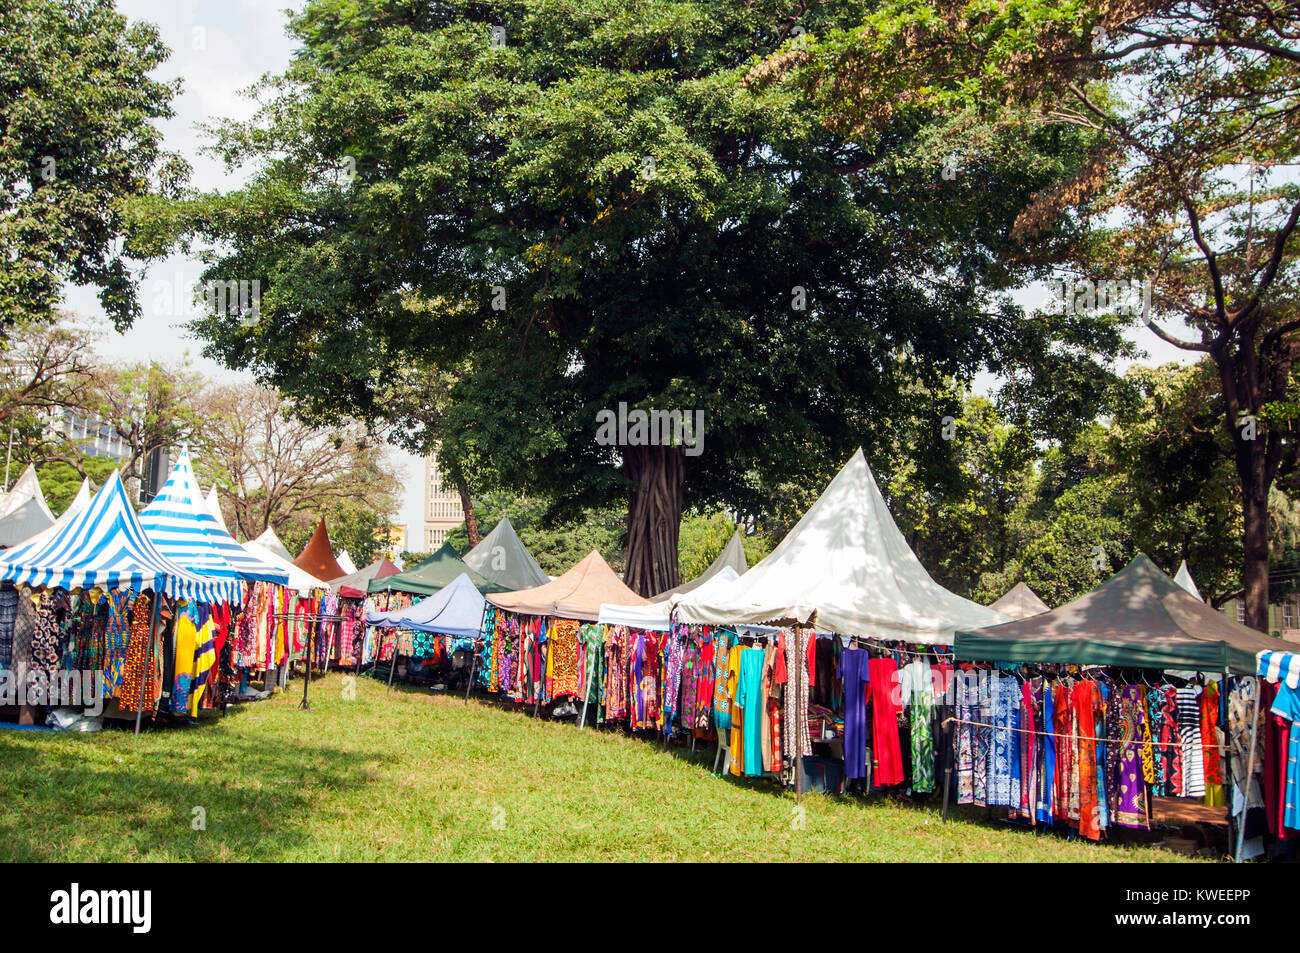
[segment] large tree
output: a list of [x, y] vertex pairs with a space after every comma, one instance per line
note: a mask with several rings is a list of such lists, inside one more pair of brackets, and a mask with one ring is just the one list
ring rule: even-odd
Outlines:
[[[774, 63], [774, 73], [792, 65], [823, 107], [831, 126], [870, 138], [907, 116], [978, 115], [1030, 133], [1046, 125], [1085, 129], [1095, 134], [1093, 155], [1072, 181], [1039, 193], [1016, 222], [1027, 255], [1063, 264], [1089, 280], [1145, 280], [1149, 290], [1139, 312], [1157, 338], [1213, 361], [1221, 399], [1219, 425], [1232, 449], [1241, 509], [1242, 559], [1247, 623], [1263, 631], [1268, 626], [1269, 492], [1287, 455], [1285, 436], [1296, 406], [1287, 399], [1300, 340], [1296, 227], [1300, 222], [1300, 190], [1293, 173], [1300, 151], [1300, 6], [1272, 0], [1009, 0], [994, 4], [968, 0], [890, 0], [849, 31], [829, 31], [799, 63]], [[1074, 222], [1073, 241], [1057, 241], [1060, 221]], [[980, 155], [979, 143], [958, 140], [953, 147], [969, 155]]]
[[[155, 241], [177, 228], [216, 247], [209, 277], [259, 279], [263, 293], [256, 316], [229, 304], [196, 323], [212, 354], [286, 391], [308, 413], [384, 418], [386, 382], [426, 367], [458, 371], [441, 426], [459, 461], [474, 461], [483, 483], [541, 493], [564, 515], [622, 500], [627, 506], [627, 582], [645, 593], [678, 583], [678, 530], [682, 508], [724, 505], [746, 514], [765, 510], [764, 486], [817, 484], [857, 446], [893, 443], [896, 418], [929, 415], [937, 434], [943, 408], [921, 403], [948, 381], [1049, 357], [1073, 382], [1054, 391], [1069, 413], [1086, 412], [1093, 367], [1079, 345], [1117, 341], [1105, 322], [1068, 318], [1047, 328], [1021, 321], [1020, 310], [995, 295], [1026, 275], [1008, 254], [1007, 232], [1030, 196], [1076, 173], [1088, 151], [1091, 131], [1044, 127], [1026, 136], [985, 129], [994, 156], [981, 165], [984, 188], [959, 189], [944, 174], [946, 123], [908, 118], [862, 140], [830, 132], [800, 90], [789, 84], [750, 81], [754, 64], [796, 35], [857, 24], [874, 4], [858, 0], [816, 5], [770, 0], [522, 0], [488, 3], [405, 0], [315, 0], [290, 22], [300, 49], [287, 74], [264, 85], [260, 122], [218, 125], [214, 145], [231, 163], [252, 170], [247, 186], [229, 194], [199, 196], [169, 216]], [[598, 416], [627, 407], [703, 414], [702, 453], [633, 438], [601, 443]], [[938, 437], [915, 448], [922, 461], [944, 454]]]
[[18, 320], [47, 320], [55, 315], [64, 281], [96, 287], [105, 312], [120, 326], [128, 325], [140, 312], [136, 289], [138, 261], [123, 249], [122, 240], [129, 232], [126, 203], [159, 194], [170, 194], [188, 173], [184, 162], [161, 151], [161, 132], [152, 121], [173, 115], [170, 104], [180, 84], [156, 80], [150, 75], [169, 55], [152, 24], [127, 22], [110, 0], [6, 0], [0, 7], [0, 337]]

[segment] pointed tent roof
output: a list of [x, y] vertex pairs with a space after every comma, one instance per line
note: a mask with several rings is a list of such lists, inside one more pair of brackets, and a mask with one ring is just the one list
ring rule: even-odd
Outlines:
[[288, 578], [287, 586], [306, 596], [313, 590], [326, 590], [330, 588], [329, 583], [312, 575], [268, 548], [254, 541], [240, 545], [244, 550], [258, 560], [284, 572]]
[[438, 551], [418, 565], [406, 571], [380, 579], [373, 579], [368, 585], [368, 592], [396, 590], [418, 595], [426, 595], [435, 593], [451, 583], [460, 573], [466, 573], [480, 592], [505, 592], [506, 588], [483, 577], [464, 563], [450, 543], [445, 543]]
[[1254, 675], [1257, 653], [1277, 648], [1279, 641], [1236, 622], [1193, 597], [1140, 552], [1125, 568], [1091, 592], [1046, 614], [974, 631], [958, 632], [954, 646], [957, 658], [1013, 662], [1049, 662], [1222, 672], [1226, 667], [1241, 674]]
[[22, 503], [4, 517], [0, 517], [0, 547], [12, 546], [36, 536], [52, 527], [55, 522], [53, 518], [48, 516], [41, 506], [41, 501], [31, 498]]
[[672, 589], [663, 592], [654, 597], [657, 602], [675, 595], [682, 595], [695, 591], [704, 583], [718, 575], [725, 568], [730, 568], [738, 575], [743, 575], [748, 569], [741, 531], [737, 528], [726, 545], [720, 553], [701, 575]]
[[404, 609], [381, 612], [369, 611], [366, 615], [366, 624], [382, 628], [401, 628], [465, 638], [473, 638], [478, 635], [482, 625], [485, 607], [484, 598], [474, 586], [467, 574], [462, 573], [441, 590]]
[[331, 588], [341, 596], [349, 598], [364, 598], [367, 593], [368, 583], [373, 579], [381, 579], [397, 574], [401, 571], [387, 556], [347, 575], [331, 581]]
[[1015, 620], [1024, 619], [1050, 611], [1050, 607], [1024, 582], [1019, 582], [1000, 598], [989, 605], [990, 608]]
[[506, 514], [493, 530], [464, 556], [464, 563], [485, 578], [508, 590], [516, 590], [537, 586], [549, 581], [549, 577], [540, 567], [519, 538]]
[[270, 525], [261, 534], [252, 541], [262, 549], [274, 554], [283, 561], [292, 564], [294, 559]]
[[334, 557], [332, 547], [324, 519], [322, 516], [311, 538], [302, 552], [294, 562], [298, 567], [320, 579], [334, 579], [347, 574]]
[[358, 571], [356, 566], [346, 549], [337, 555], [336, 559], [339, 565], [343, 570], [345, 574], [352, 574]]
[[50, 537], [88, 507], [91, 499], [90, 483], [89, 478], [83, 478], [82, 483], [73, 499], [63, 513], [48, 527], [14, 545], [19, 546], [24, 546], [44, 541]]
[[230, 533], [221, 508], [216, 486], [214, 483], [208, 493], [205, 502], [207, 508], [216, 521], [219, 527], [224, 531]]
[[139, 514], [140, 522], [153, 544], [165, 555], [201, 575], [224, 579], [262, 581], [284, 584], [289, 580], [285, 572], [253, 556], [220, 527], [203, 498], [187, 449], [183, 448], [166, 481], [153, 500]]
[[860, 448], [798, 523], [770, 555], [748, 571], [722, 599], [687, 600], [679, 606], [679, 620], [720, 625], [805, 623], [821, 631], [930, 644], [950, 642], [955, 630], [1005, 622], [1007, 617], [948, 591], [935, 583], [908, 545], [891, 516]]
[[1183, 559], [1177, 572], [1174, 578], [1175, 582], [1190, 594], [1199, 600], [1204, 601], [1190, 573], [1186, 560]]
[[523, 614], [549, 616], [592, 622], [598, 621], [601, 604], [607, 603], [625, 606], [645, 606], [650, 602], [628, 588], [594, 548], [589, 554], [558, 578], [528, 589], [488, 596], [488, 601], [500, 608]]
[[34, 466], [29, 464], [12, 488], [0, 501], [0, 519], [11, 515], [31, 501], [35, 501], [35, 511], [45, 516], [50, 523], [54, 523], [54, 517], [47, 504]]
[[17, 547], [0, 554], [0, 576], [21, 585], [72, 588], [100, 587], [161, 590], [172, 597], [210, 603], [239, 600], [240, 588], [238, 580], [222, 580], [198, 575], [162, 554], [147, 536], [127, 498], [120, 476], [115, 472], [90, 502], [90, 506], [50, 537], [38, 543]]
[[668, 631], [671, 627], [671, 615], [674, 608], [688, 596], [706, 598], [719, 597], [742, 577], [734, 568], [725, 565], [690, 594], [675, 593], [646, 605], [630, 605], [601, 604], [597, 622], [604, 624], [621, 625], [651, 631]]

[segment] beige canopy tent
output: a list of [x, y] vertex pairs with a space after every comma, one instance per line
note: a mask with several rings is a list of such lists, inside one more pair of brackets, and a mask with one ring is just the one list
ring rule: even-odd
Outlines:
[[1030, 618], [1050, 611], [1050, 607], [1024, 582], [1019, 582], [1000, 598], [991, 604], [989, 608], [1015, 620]]
[[607, 603], [625, 606], [645, 606], [651, 601], [640, 596], [623, 583], [595, 549], [558, 578], [538, 586], [513, 592], [488, 594], [487, 599], [495, 607], [522, 614], [555, 617], [590, 622], [598, 621], [601, 604]]

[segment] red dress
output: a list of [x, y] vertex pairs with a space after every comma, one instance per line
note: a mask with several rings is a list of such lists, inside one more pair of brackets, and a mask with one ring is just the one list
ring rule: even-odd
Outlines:
[[891, 658], [874, 658], [869, 660], [869, 683], [873, 722], [873, 752], [877, 773], [873, 783], [879, 786], [901, 784], [904, 780], [904, 769], [898, 730], [898, 715], [901, 709], [897, 684], [897, 663]]

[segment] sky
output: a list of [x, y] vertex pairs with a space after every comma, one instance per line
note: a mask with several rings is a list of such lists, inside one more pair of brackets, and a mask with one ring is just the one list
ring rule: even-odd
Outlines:
[[[117, 0], [118, 10], [132, 20], [148, 20], [158, 26], [163, 43], [172, 50], [171, 58], [154, 73], [156, 79], [182, 79], [183, 91], [173, 102], [175, 117], [162, 123], [166, 148], [183, 156], [194, 169], [190, 185], [203, 190], [238, 187], [240, 176], [228, 174], [220, 161], [198, 154], [205, 140], [197, 125], [220, 118], [249, 119], [254, 113], [254, 103], [241, 94], [265, 74], [283, 72], [294, 48], [285, 31], [284, 0]], [[177, 255], [150, 268], [139, 291], [143, 315], [126, 334], [115, 333], [105, 319], [98, 349], [106, 359], [181, 361], [217, 380], [228, 380], [239, 375], [201, 356], [202, 343], [185, 332], [191, 289], [202, 269], [196, 260]], [[416, 456], [394, 449], [392, 453], [406, 490], [399, 521], [408, 524], [408, 545], [418, 546], [422, 536], [424, 463]], [[76, 314], [104, 318], [93, 288], [73, 287], [65, 291], [65, 306]]]
[[[175, 116], [162, 124], [166, 148], [184, 156], [194, 169], [190, 185], [203, 190], [237, 187], [239, 174], [229, 175], [219, 161], [199, 154], [204, 139], [198, 124], [222, 118], [250, 119], [256, 108], [243, 92], [264, 75], [282, 72], [288, 64], [294, 47], [285, 32], [284, 0], [117, 0], [118, 9], [131, 19], [153, 21], [173, 55], [155, 73], [156, 79], [182, 78], [183, 90], [173, 104]], [[127, 334], [117, 334], [106, 323], [100, 350], [108, 359], [178, 361], [186, 358], [190, 366], [214, 378], [228, 380], [238, 374], [200, 356], [201, 344], [184, 331], [192, 288], [202, 269], [196, 260], [176, 255], [149, 268], [141, 289], [142, 317]], [[408, 526], [408, 546], [419, 548], [423, 521], [423, 464], [419, 457], [393, 449], [406, 491], [400, 520]], [[1186, 361], [1189, 355], [1162, 342], [1145, 329], [1133, 332], [1136, 341], [1149, 352], [1147, 362]], [[92, 288], [68, 288], [65, 305], [76, 314], [104, 317]], [[1024, 304], [1033, 306], [1045, 298], [1041, 288], [1016, 297]], [[996, 380], [983, 374], [975, 380], [976, 391], [986, 392]]]

